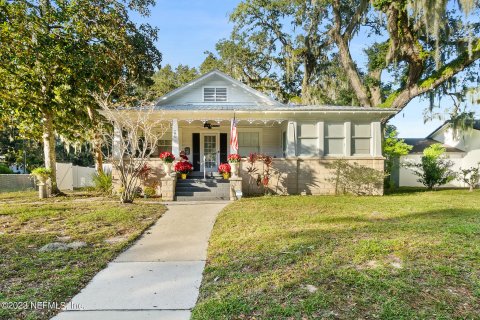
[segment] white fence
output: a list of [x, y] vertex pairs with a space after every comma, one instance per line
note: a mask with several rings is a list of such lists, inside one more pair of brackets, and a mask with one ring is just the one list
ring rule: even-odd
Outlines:
[[56, 167], [57, 171], [57, 185], [60, 190], [72, 190], [75, 188], [93, 186], [92, 176], [94, 175], [96, 171], [95, 168], [76, 166], [70, 163], [57, 163]]

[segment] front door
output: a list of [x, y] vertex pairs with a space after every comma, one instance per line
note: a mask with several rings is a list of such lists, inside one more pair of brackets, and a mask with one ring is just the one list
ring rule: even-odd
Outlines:
[[218, 146], [218, 135], [214, 134], [204, 134], [203, 137], [203, 154], [205, 161], [205, 172], [213, 172], [217, 171], [218, 163], [217, 164]]

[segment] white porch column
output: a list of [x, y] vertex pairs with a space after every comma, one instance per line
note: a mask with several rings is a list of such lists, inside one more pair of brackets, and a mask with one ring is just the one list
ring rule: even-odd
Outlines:
[[173, 119], [172, 122], [172, 151], [173, 155], [177, 158], [179, 158], [180, 154], [179, 138], [178, 121], [177, 119]]
[[288, 121], [287, 128], [287, 144], [286, 157], [288, 158], [297, 156], [296, 155], [297, 135], [297, 122], [295, 121]]
[[373, 122], [372, 125], [372, 142], [373, 146], [372, 151], [372, 155], [378, 157], [382, 156], [382, 127], [380, 122]]
[[352, 122], [348, 121], [346, 122], [345, 123], [345, 154], [347, 157], [352, 155], [351, 147], [352, 143], [352, 136], [351, 131], [352, 133], [351, 127], [351, 123]]
[[113, 159], [119, 159], [121, 156], [121, 137], [122, 131], [120, 126], [116, 123], [114, 125], [113, 141], [112, 148], [112, 153]]

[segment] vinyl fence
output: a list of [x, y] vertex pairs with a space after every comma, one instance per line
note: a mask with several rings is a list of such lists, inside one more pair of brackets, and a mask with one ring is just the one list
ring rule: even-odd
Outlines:
[[93, 186], [92, 177], [96, 172], [95, 168], [75, 166], [70, 163], [57, 163], [57, 184], [60, 190], [72, 190], [75, 188]]

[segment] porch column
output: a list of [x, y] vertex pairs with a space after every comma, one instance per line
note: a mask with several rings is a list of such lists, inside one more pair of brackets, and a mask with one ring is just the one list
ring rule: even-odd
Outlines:
[[287, 158], [294, 157], [296, 156], [297, 132], [297, 122], [295, 121], [288, 121], [287, 128], [287, 145], [286, 156]]
[[112, 148], [112, 153], [113, 159], [119, 159], [121, 156], [121, 137], [122, 131], [120, 126], [116, 123], [114, 123], [113, 143]]
[[177, 119], [173, 119], [172, 122], [172, 151], [173, 155], [177, 158], [179, 158], [180, 154], [179, 138], [178, 125], [178, 121]]

